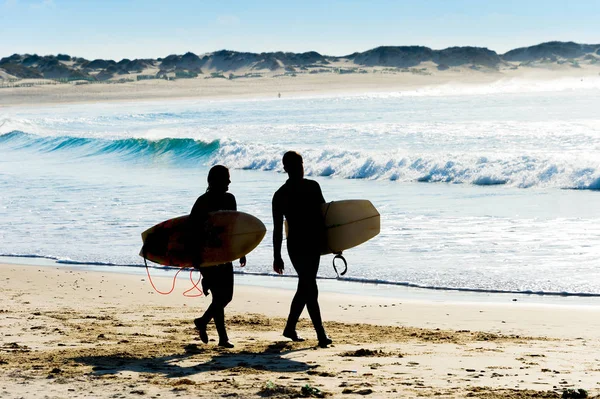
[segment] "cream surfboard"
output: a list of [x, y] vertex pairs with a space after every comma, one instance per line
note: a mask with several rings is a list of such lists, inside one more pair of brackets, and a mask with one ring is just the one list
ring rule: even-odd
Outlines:
[[323, 255], [331, 253], [338, 254], [343, 251], [359, 245], [369, 240], [379, 234], [380, 230], [380, 214], [369, 200], [343, 200], [330, 202], [322, 205], [322, 210], [324, 217], [326, 231], [325, 238], [321, 252]]
[[[321, 254], [340, 254], [345, 250], [359, 245], [369, 240], [379, 234], [380, 230], [380, 214], [369, 200], [341, 200], [323, 204], [322, 209], [325, 225], [325, 234], [321, 249]], [[288, 232], [287, 220], [285, 225], [286, 237]]]
[[[264, 224], [257, 218], [247, 213], [235, 211], [219, 211], [210, 213], [200, 237], [193, 238], [188, 221], [189, 215], [182, 216], [167, 220], [152, 227], [142, 233], [143, 246], [139, 256], [162, 265], [182, 267], [190, 267], [197, 266], [204, 267], [218, 265], [238, 259], [252, 251], [262, 240], [266, 232]], [[198, 264], [198, 259], [202, 259], [202, 263]]]

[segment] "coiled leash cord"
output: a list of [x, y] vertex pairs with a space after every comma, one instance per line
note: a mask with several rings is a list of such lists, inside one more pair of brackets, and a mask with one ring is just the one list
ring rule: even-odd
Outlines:
[[[340, 276], [344, 276], [346, 273], [348, 268], [346, 259], [344, 257], [341, 252], [335, 255], [332, 262], [333, 267], [337, 275], [337, 278], [340, 278]], [[336, 259], [341, 259], [344, 265], [344, 270], [340, 273], [338, 273], [338, 270], [336, 266]]]
[[[348, 267], [347, 262], [343, 255], [342, 256], [342, 252], [337, 252], [333, 251], [329, 246], [328, 249], [329, 251], [335, 254], [335, 255], [332, 261], [332, 265], [335, 272], [336, 272], [337, 278], [340, 278], [340, 276], [344, 276], [346, 274]], [[336, 259], [341, 259], [344, 265], [344, 269], [340, 274], [338, 271], [336, 264]], [[327, 206], [323, 219], [325, 224], [327, 219], [327, 215], [332, 202], [331, 202], [327, 204]]]
[[[202, 276], [200, 272], [199, 277], [197, 281], [194, 281], [193, 274], [196, 269], [192, 268], [189, 275], [190, 282], [192, 283], [192, 287], [185, 291], [181, 294], [186, 297], [200, 297], [204, 295], [202, 290], [199, 286], [200, 282], [201, 284]], [[167, 295], [173, 292], [178, 274], [186, 268], [180, 268], [174, 275], [171, 289], [169, 291], [163, 292], [157, 289], [154, 283], [150, 274], [149, 267], [147, 263], [145, 246], [143, 246], [142, 251], [145, 265], [149, 281], [153, 288], [156, 292], [162, 295]], [[188, 294], [193, 290], [197, 290], [200, 294]]]

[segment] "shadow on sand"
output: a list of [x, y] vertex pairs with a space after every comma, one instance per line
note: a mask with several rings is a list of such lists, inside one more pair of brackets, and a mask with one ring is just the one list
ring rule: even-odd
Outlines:
[[[92, 366], [94, 375], [116, 374], [123, 371], [130, 371], [142, 373], [153, 373], [160, 374], [167, 378], [180, 378], [208, 371], [227, 370], [233, 372], [251, 369], [278, 372], [299, 372], [306, 371], [314, 367], [303, 362], [282, 357], [282, 355], [309, 350], [313, 348], [291, 349], [291, 344], [287, 342], [278, 342], [268, 346], [263, 352], [257, 352], [243, 351], [233, 352], [223, 349], [198, 347], [195, 343], [184, 346], [184, 353], [160, 357], [140, 357], [133, 353], [122, 352], [114, 355], [98, 356], [84, 356], [72, 358], [75, 362]], [[203, 357], [210, 356], [210, 360], [198, 363], [194, 358], [199, 355]]]

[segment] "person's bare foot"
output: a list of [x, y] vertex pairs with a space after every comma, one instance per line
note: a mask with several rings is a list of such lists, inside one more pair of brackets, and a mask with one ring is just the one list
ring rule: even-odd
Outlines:
[[318, 339], [318, 346], [322, 348], [326, 348], [333, 342], [329, 337], [325, 336]]
[[298, 335], [296, 331], [286, 330], [283, 331], [283, 336], [290, 339], [294, 342], [301, 342], [305, 341], [305, 339]]
[[203, 323], [200, 318], [198, 318], [194, 320], [194, 322], [195, 326], [197, 331], [198, 331], [201, 341], [206, 344], [209, 341], [206, 328], [207, 328], [206, 324]]

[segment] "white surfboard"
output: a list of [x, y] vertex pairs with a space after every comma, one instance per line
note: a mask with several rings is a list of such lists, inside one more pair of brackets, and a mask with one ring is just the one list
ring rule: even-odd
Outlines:
[[[322, 205], [322, 210], [325, 223], [326, 234], [322, 244], [321, 253], [323, 255], [332, 253], [338, 254], [345, 250], [359, 245], [369, 240], [379, 234], [380, 230], [380, 214], [374, 206], [369, 200], [355, 200], [349, 200], [333, 201]], [[285, 226], [286, 237], [288, 233], [287, 220]]]
[[369, 200], [344, 200], [330, 202], [322, 205], [322, 209], [324, 217], [326, 230], [326, 242], [323, 242], [322, 255], [332, 253], [337, 254], [343, 251], [361, 244], [369, 240], [379, 234], [380, 230], [380, 214]]

